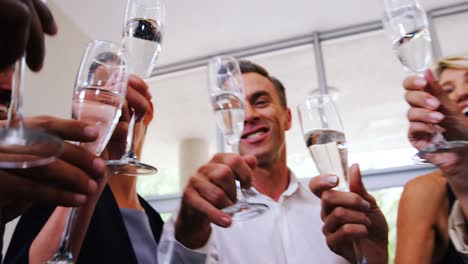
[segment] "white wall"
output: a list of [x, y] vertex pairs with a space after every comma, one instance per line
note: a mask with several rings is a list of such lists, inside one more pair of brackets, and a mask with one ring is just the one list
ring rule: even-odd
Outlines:
[[55, 6], [54, 1], [50, 1], [49, 5], [54, 15], [58, 25], [59, 31], [56, 36], [46, 38], [46, 57], [43, 69], [38, 73], [34, 73], [28, 70], [25, 77], [25, 97], [24, 102], [26, 115], [52, 115], [69, 118], [71, 114], [71, 103], [73, 87], [76, 74], [82, 55], [87, 44], [90, 40], [78, 27]]

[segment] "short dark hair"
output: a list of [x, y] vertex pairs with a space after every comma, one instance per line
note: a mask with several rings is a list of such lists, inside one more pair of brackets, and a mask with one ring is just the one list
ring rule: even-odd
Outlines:
[[285, 88], [283, 84], [278, 79], [273, 76], [271, 76], [267, 70], [261, 66], [250, 61], [246, 60], [240, 60], [239, 63], [240, 69], [242, 74], [247, 73], [256, 73], [261, 75], [268, 79], [270, 81], [271, 81], [275, 88], [279, 96], [281, 105], [285, 108], [287, 108], [287, 100], [285, 92]]

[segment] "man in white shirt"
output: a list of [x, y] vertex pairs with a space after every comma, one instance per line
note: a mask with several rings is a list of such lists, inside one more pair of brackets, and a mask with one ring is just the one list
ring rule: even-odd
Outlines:
[[[244, 107], [245, 111], [244, 131], [240, 141], [240, 155], [223, 153], [215, 155], [208, 163], [202, 166], [191, 178], [184, 192], [179, 212], [165, 225], [159, 248], [159, 263], [254, 263], [258, 264], [293, 263], [347, 263], [347, 261], [330, 250], [321, 232], [323, 223], [320, 218], [320, 200], [312, 194], [307, 185], [302, 184], [287, 167], [286, 158], [285, 132], [291, 128], [291, 112], [287, 106], [284, 88], [280, 81], [269, 75], [265, 69], [248, 61], [241, 61], [240, 65], [245, 85], [246, 102]], [[269, 208], [265, 213], [252, 219], [244, 221], [235, 221], [221, 209], [233, 204], [236, 200], [236, 179], [240, 181], [241, 186], [246, 187], [252, 186], [259, 202], [268, 204]], [[369, 204], [362, 203], [363, 208]]]

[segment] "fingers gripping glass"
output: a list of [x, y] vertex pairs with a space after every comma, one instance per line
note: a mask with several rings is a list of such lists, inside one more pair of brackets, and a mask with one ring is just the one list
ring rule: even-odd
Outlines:
[[[126, 70], [126, 62], [119, 45], [105, 41], [94, 41], [89, 44], [82, 59], [74, 90], [72, 106], [72, 115], [73, 119], [84, 121], [97, 127], [99, 131], [99, 136], [96, 141], [87, 143], [80, 143], [78, 144], [99, 156], [107, 144], [119, 120], [126, 93], [128, 77]], [[69, 213], [59, 248], [48, 263], [74, 263], [71, 248], [73, 231], [78, 208], [72, 208]]]
[[[149, 77], [161, 50], [161, 44], [163, 32], [164, 8], [163, 2], [159, 0], [128, 0], [126, 9], [122, 43], [128, 62], [129, 72], [137, 75], [142, 78]], [[135, 130], [137, 118], [132, 108], [132, 116], [129, 125], [129, 131], [126, 142], [126, 151], [120, 160], [111, 160], [106, 162], [110, 171], [116, 174], [120, 174], [132, 176], [153, 175], [157, 173], [157, 169], [151, 165], [145, 164], [139, 161], [135, 151], [134, 140], [135, 142]]]
[[[239, 142], [243, 131], [244, 123], [244, 100], [245, 100], [243, 79], [238, 62], [232, 57], [226, 56], [212, 58], [209, 62], [208, 68], [209, 74], [209, 89], [210, 99], [214, 112], [217, 126], [222, 133], [227, 145], [230, 149], [226, 152], [238, 153]], [[234, 220], [247, 220], [257, 216], [265, 212], [268, 208], [267, 204], [249, 202], [249, 199], [255, 197], [256, 193], [249, 189], [245, 189], [241, 188], [241, 195], [238, 194], [237, 203], [222, 210], [231, 215]]]
[[[330, 95], [322, 94], [323, 95], [309, 96], [306, 101], [298, 106], [298, 113], [304, 140], [309, 151], [320, 174], [332, 174], [339, 177], [339, 184], [338, 189], [344, 191], [349, 191], [348, 184], [348, 155], [345, 135], [340, 116]], [[356, 255], [357, 263], [364, 264], [368, 261], [363, 257], [358, 247], [356, 241], [353, 241], [354, 250]]]
[[5, 128], [0, 128], [0, 168], [26, 168], [48, 164], [53, 161], [63, 153], [63, 141], [59, 138], [51, 135], [41, 130], [32, 128], [25, 128], [23, 120], [23, 109], [22, 100], [24, 84], [23, 82], [24, 76], [24, 68], [25, 60], [23, 55], [17, 62], [15, 68], [12, 82], [11, 103], [8, 110], [7, 124]]
[[[391, 39], [394, 51], [406, 70], [413, 73], [423, 76], [424, 72], [429, 69], [432, 63], [433, 59], [430, 30], [427, 15], [416, 0], [384, 0], [384, 12], [383, 23], [387, 33]], [[433, 137], [430, 145], [422, 149], [413, 157], [413, 161], [417, 164], [423, 164], [428, 163], [425, 156], [431, 153], [443, 151], [449, 151], [454, 148], [460, 148], [468, 145], [468, 141], [446, 141], [440, 131], [433, 125]]]

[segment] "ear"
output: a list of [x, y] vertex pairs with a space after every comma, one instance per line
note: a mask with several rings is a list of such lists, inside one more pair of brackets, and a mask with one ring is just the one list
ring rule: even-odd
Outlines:
[[292, 124], [292, 116], [290, 108], [288, 107], [286, 111], [287, 111], [286, 116], [285, 122], [285, 126], [286, 130], [289, 130], [291, 128]]

